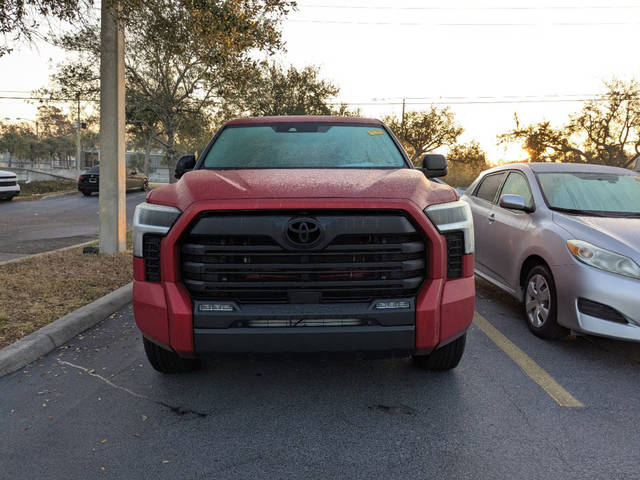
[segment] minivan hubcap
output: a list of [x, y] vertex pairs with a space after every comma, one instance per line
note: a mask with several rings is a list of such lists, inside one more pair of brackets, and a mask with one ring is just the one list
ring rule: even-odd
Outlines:
[[541, 274], [535, 274], [529, 281], [526, 292], [525, 304], [525, 308], [529, 321], [534, 327], [539, 328], [543, 326], [549, 315], [551, 300], [551, 294], [546, 280]]

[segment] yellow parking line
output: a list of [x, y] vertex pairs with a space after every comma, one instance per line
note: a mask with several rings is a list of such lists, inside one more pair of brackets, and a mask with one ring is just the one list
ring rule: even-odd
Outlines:
[[547, 392], [560, 406], [567, 407], [585, 407], [582, 403], [574, 397], [566, 390], [532, 359], [506, 337], [487, 320], [476, 312], [474, 316], [474, 323], [501, 349], [535, 382]]

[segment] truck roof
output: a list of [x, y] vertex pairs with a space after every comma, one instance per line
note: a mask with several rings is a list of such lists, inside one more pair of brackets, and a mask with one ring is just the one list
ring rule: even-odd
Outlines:
[[334, 123], [355, 124], [382, 125], [381, 121], [377, 119], [354, 117], [330, 116], [292, 115], [290, 116], [274, 116], [252, 117], [234, 119], [225, 123], [225, 125], [267, 124], [280, 123]]

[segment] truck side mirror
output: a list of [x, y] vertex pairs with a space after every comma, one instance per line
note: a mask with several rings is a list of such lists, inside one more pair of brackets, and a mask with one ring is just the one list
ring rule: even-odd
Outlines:
[[175, 174], [175, 178], [179, 179], [187, 172], [191, 170], [195, 167], [196, 161], [195, 155], [191, 154], [188, 154], [181, 157], [178, 161], [176, 165]]
[[444, 155], [436, 154], [425, 154], [422, 158], [423, 171], [427, 178], [434, 178], [443, 177], [447, 175], [448, 169], [447, 165], [447, 161]]

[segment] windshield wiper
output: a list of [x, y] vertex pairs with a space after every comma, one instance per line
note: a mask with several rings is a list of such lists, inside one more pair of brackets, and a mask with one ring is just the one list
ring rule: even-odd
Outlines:
[[558, 212], [576, 215], [592, 216], [597, 217], [622, 218], [640, 218], [640, 212], [627, 212], [605, 211], [591, 210], [571, 209], [559, 207], [550, 207], [550, 209]]

